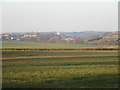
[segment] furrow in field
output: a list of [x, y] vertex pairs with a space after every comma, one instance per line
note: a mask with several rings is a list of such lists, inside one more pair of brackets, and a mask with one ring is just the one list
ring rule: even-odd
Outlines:
[[7, 58], [9, 57], [5, 58], [1, 58], [2, 60], [11, 59], [18, 59], [31, 58], [47, 58], [60, 57], [92, 57], [101, 56], [99, 57], [106, 56], [118, 56], [116, 55], [79, 55], [75, 56], [76, 55], [72, 56], [28, 56], [16, 57], [11, 57]]

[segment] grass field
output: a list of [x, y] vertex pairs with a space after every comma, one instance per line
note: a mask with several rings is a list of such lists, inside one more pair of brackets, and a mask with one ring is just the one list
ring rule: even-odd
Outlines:
[[107, 48], [105, 47], [110, 48], [119, 48], [116, 46], [102, 46], [104, 45], [100, 46], [91, 45], [79, 44], [69, 44], [55, 43], [45, 43], [33, 42], [29, 42], [15, 41], [2, 41], [1, 43], [0, 41], [0, 45], [2, 45], [2, 48]]
[[3, 51], [2, 53], [3, 57], [2, 61], [3, 79], [3, 83], [2, 81], [3, 88], [114, 88], [118, 87], [118, 51]]

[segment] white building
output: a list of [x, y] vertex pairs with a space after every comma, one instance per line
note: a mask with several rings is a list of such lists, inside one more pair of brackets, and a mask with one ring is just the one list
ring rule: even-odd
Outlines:
[[58, 33], [57, 31], [57, 35], [60, 35], [59, 31]]

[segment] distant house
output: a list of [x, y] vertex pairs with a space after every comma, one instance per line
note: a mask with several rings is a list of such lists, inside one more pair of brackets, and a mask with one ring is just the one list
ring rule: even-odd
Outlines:
[[3, 34], [2, 37], [8, 37], [10, 35], [6, 34]]
[[59, 32], [56, 33], [59, 37], [60, 33]]
[[11, 37], [11, 41], [12, 40], [15, 38]]
[[22, 37], [36, 37], [36, 35], [25, 35]]
[[65, 38], [65, 40], [73, 40], [73, 38]]

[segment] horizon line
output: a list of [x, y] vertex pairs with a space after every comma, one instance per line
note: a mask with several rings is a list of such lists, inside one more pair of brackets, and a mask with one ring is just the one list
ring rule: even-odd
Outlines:
[[31, 33], [35, 32], [33, 33], [38, 32], [47, 32], [45, 33], [50, 32], [116, 32], [120, 30], [112, 31], [96, 31], [92, 30], [90, 31], [30, 31], [20, 32], [14, 31], [16, 32], [0, 32], [0, 34], [5, 33], [20, 33], [33, 32]]

